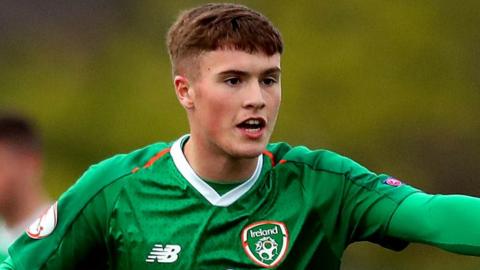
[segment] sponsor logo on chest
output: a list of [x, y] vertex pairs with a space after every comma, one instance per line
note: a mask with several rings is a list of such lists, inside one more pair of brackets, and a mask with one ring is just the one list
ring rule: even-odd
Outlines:
[[277, 266], [283, 259], [288, 249], [288, 231], [286, 226], [284, 223], [275, 221], [260, 221], [247, 226], [242, 230], [241, 237], [242, 244], [245, 252], [252, 261], [258, 265], [263, 267], [270, 268]]
[[181, 250], [181, 246], [179, 245], [172, 244], [168, 244], [164, 246], [160, 244], [155, 244], [145, 261], [148, 263], [171, 263], [175, 262], [178, 258], [179, 254]]

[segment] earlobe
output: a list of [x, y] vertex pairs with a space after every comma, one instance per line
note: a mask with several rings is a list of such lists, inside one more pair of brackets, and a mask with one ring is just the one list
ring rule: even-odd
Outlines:
[[178, 99], [182, 106], [186, 109], [191, 109], [195, 106], [193, 106], [192, 91], [191, 86], [189, 80], [185, 77], [180, 75], [176, 75], [174, 79], [174, 81], [175, 91]]

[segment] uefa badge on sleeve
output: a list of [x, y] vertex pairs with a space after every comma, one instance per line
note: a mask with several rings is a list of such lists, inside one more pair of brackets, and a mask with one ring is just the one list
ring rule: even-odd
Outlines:
[[384, 181], [384, 185], [385, 184], [395, 187], [398, 187], [402, 185], [403, 184], [400, 180], [390, 177], [388, 178]]
[[57, 222], [57, 202], [56, 202], [47, 210], [36, 220], [26, 229], [26, 233], [30, 238], [35, 239], [40, 239], [46, 237], [52, 233], [56, 226]]
[[249, 225], [242, 230], [241, 237], [243, 247], [245, 252], [252, 261], [258, 265], [267, 268], [276, 267], [283, 259], [288, 249], [288, 231], [286, 226], [284, 223], [275, 221], [261, 221]]

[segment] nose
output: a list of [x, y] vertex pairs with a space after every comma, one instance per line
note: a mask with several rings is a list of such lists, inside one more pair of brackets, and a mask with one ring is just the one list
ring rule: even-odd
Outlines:
[[259, 83], [252, 83], [245, 92], [246, 97], [245, 97], [243, 106], [246, 108], [256, 109], [260, 109], [264, 108], [266, 104], [263, 90]]

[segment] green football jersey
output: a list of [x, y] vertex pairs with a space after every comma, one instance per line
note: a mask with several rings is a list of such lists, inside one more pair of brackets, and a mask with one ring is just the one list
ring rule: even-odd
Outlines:
[[357, 241], [371, 241], [393, 249], [403, 249], [408, 243], [402, 240], [390, 238], [386, 233], [391, 218], [400, 203], [418, 190], [385, 175], [373, 173], [349, 159], [326, 150], [313, 151], [303, 147], [292, 147], [285, 143], [269, 144], [266, 151], [258, 158], [256, 170], [248, 180], [221, 195], [200, 178], [189, 165], [182, 151], [182, 142], [188, 139], [188, 135], [172, 143], [158, 143], [125, 155], [119, 155], [93, 166], [40, 218], [9, 249], [12, 269], [252, 269], [267, 268], [290, 269], [339, 269], [343, 252], [350, 243]]

